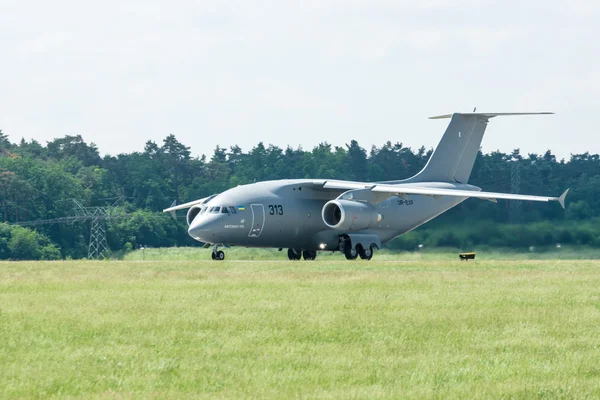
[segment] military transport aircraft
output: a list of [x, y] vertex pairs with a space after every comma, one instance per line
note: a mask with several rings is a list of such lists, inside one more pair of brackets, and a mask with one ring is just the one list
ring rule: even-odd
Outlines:
[[430, 119], [451, 118], [450, 122], [441, 140], [423, 169], [413, 177], [403, 180], [370, 183], [321, 179], [303, 179], [268, 181], [238, 186], [222, 193], [165, 209], [174, 215], [177, 210], [187, 209], [188, 235], [212, 248], [212, 260], [223, 260], [226, 256], [220, 248], [234, 246], [288, 249], [288, 259], [293, 260], [315, 260], [318, 251], [341, 251], [349, 261], [359, 258], [370, 260], [375, 250], [380, 249], [382, 244], [421, 225], [471, 197], [497, 202], [497, 199], [533, 201], [558, 201], [563, 208], [568, 189], [559, 197], [552, 197], [486, 192], [468, 182], [488, 121], [495, 116], [545, 114], [553, 113], [478, 113], [472, 112], [437, 116]]

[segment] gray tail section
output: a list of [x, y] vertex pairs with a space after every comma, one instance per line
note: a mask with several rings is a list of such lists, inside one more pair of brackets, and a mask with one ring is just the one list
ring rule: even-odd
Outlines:
[[467, 183], [469, 178], [487, 126], [489, 119], [497, 116], [516, 115], [552, 114], [546, 112], [542, 113], [458, 113], [433, 117], [429, 119], [452, 118], [440, 142], [432, 154], [425, 167], [418, 174], [403, 182], [450, 182]]

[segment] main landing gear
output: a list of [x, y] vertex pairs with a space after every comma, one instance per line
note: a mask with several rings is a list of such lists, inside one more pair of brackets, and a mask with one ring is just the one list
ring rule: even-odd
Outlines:
[[359, 257], [364, 260], [371, 260], [373, 256], [376, 246], [372, 245], [366, 248], [359, 244], [353, 246], [350, 240], [345, 240], [340, 242], [339, 250], [343, 252], [347, 260], [355, 260]]
[[366, 248], [366, 249], [359, 245], [360, 246], [358, 251], [359, 255], [360, 258], [364, 260], [371, 260], [373, 256], [374, 252], [374, 247], [372, 247]]
[[315, 260], [317, 256], [317, 251], [309, 251], [305, 250], [303, 251], [299, 249], [290, 249], [292, 248], [288, 249], [288, 259], [291, 260], [300, 260], [304, 257], [304, 260]]
[[219, 250], [218, 251], [218, 246], [214, 246], [213, 248], [212, 255], [212, 260], [219, 261], [223, 261], [225, 258], [225, 254], [223, 251]]

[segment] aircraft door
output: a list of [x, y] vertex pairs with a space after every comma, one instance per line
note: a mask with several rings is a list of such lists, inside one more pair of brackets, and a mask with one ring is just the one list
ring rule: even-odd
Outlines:
[[265, 214], [264, 205], [260, 204], [252, 204], [251, 207], [252, 214], [252, 218], [253, 218], [251, 227], [248, 237], [259, 237], [262, 232], [264, 226], [265, 220]]

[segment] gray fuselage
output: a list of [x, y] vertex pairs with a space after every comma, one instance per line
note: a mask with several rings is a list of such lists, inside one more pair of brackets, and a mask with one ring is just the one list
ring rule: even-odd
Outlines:
[[[306, 250], [337, 250], [340, 236], [349, 233], [327, 226], [322, 217], [322, 211], [325, 204], [341, 195], [345, 190], [325, 190], [312, 180], [281, 180], [268, 181], [235, 187], [215, 196], [207, 203], [188, 214], [189, 232], [190, 236], [201, 242], [212, 244], [221, 244], [234, 246], [270, 248], [290, 248]], [[366, 229], [353, 233], [358, 234], [375, 235], [384, 243], [423, 224], [465, 200], [461, 197], [433, 197], [417, 195], [406, 200], [394, 195], [374, 206], [382, 219]], [[434, 183], [427, 183], [428, 187], [455, 189], [480, 190], [473, 186], [448, 183]]]

